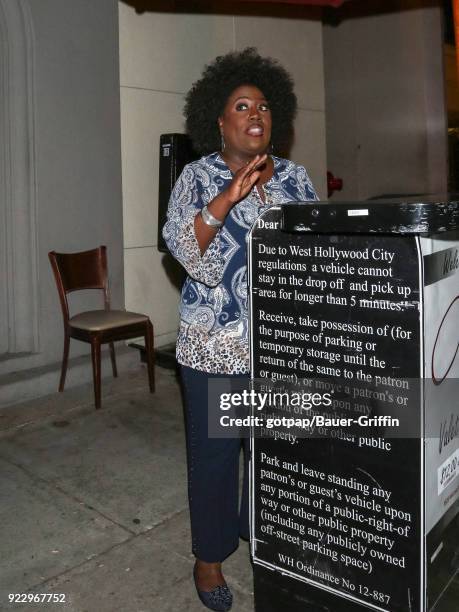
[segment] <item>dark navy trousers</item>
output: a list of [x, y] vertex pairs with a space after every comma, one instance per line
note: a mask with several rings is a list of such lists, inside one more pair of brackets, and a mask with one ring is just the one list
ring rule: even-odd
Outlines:
[[[239, 536], [249, 540], [248, 466], [249, 450], [249, 440], [238, 438], [213, 438], [208, 436], [208, 410], [219, 411], [219, 405], [208, 406], [208, 378], [249, 379], [247, 375], [235, 375], [209, 374], [181, 365], [181, 375], [185, 402], [188, 464], [188, 493], [189, 499], [193, 553], [198, 559], [208, 562], [221, 562], [238, 547]], [[239, 460], [242, 446], [244, 457], [244, 473], [241, 502], [239, 508]]]

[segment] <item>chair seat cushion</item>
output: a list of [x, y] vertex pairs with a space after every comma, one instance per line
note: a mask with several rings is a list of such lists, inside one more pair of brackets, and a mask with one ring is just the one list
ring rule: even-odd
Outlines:
[[85, 312], [75, 315], [69, 319], [69, 325], [73, 328], [81, 329], [89, 331], [102, 331], [133, 324], [145, 322], [148, 320], [148, 316], [141, 314], [127, 311], [117, 310], [94, 310]]

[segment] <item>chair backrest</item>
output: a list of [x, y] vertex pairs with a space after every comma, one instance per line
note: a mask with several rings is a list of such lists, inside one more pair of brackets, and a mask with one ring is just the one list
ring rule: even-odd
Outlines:
[[49, 252], [48, 255], [53, 271], [60, 299], [64, 320], [67, 321], [69, 317], [69, 309], [67, 299], [67, 294], [74, 291], [90, 289], [98, 289], [103, 291], [105, 308], [109, 308], [110, 304], [110, 298], [108, 288], [108, 280], [106, 246], [102, 246], [87, 251], [72, 253], [58, 253], [54, 251]]

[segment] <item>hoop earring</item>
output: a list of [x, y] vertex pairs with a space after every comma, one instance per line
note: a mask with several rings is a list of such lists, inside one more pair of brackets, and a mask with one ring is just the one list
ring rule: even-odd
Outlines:
[[274, 154], [274, 147], [272, 141], [270, 144], [269, 150], [269, 154], [272, 155]]
[[224, 151], [226, 146], [224, 138], [223, 132], [221, 132], [221, 152], [223, 152]]

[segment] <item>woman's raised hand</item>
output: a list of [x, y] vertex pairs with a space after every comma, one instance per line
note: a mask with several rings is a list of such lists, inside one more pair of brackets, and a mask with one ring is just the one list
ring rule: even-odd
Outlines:
[[228, 198], [233, 205], [245, 197], [250, 191], [261, 175], [259, 168], [267, 161], [267, 154], [262, 155], [256, 155], [255, 158], [236, 172], [232, 181], [226, 190]]
[[[259, 168], [266, 164], [267, 154], [262, 155], [258, 155], [246, 165], [237, 170], [229, 186], [209, 203], [207, 208], [209, 213], [216, 219], [223, 222], [229, 212], [234, 205], [248, 194], [261, 175]], [[194, 223], [195, 233], [201, 254], [204, 253], [215, 236], [217, 230], [217, 226], [209, 226], [204, 222], [201, 214], [196, 214]]]

